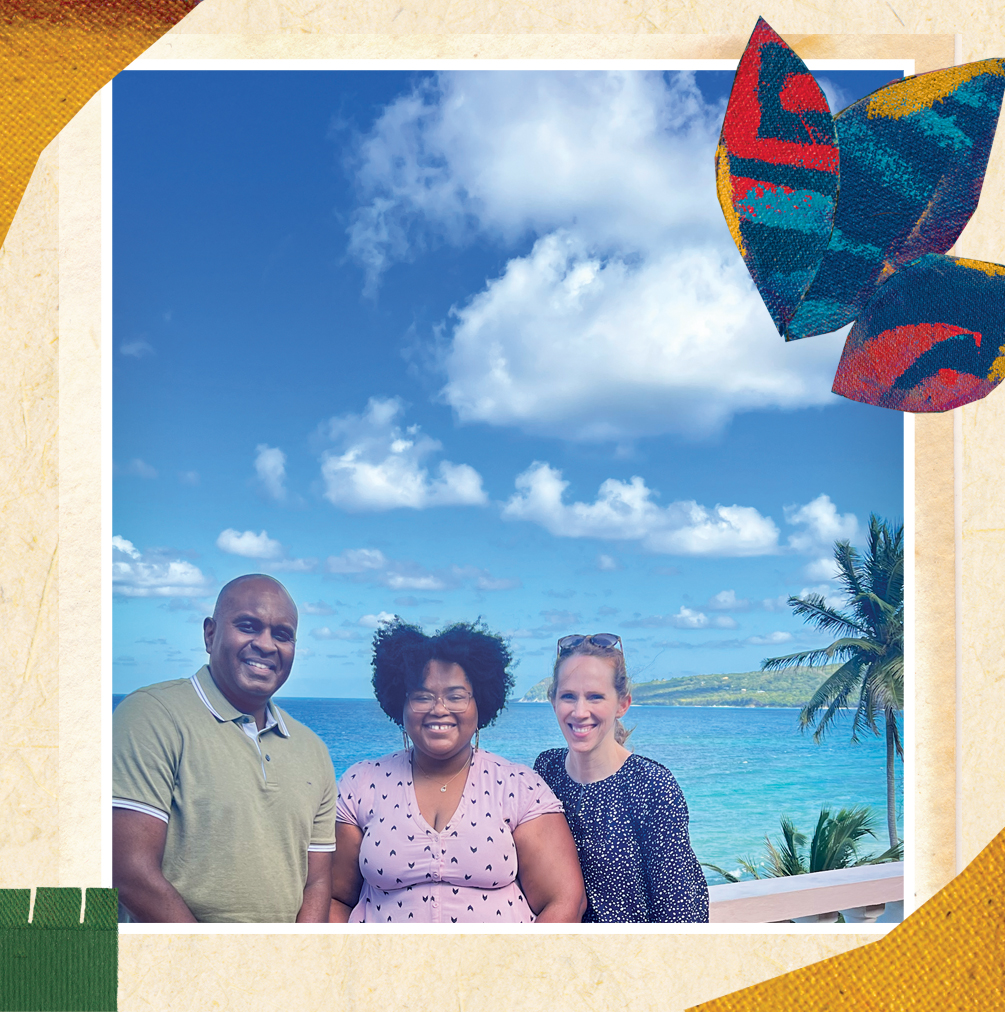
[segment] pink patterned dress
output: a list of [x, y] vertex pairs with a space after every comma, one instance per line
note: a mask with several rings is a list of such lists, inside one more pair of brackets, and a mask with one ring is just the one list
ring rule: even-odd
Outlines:
[[355, 763], [340, 778], [337, 821], [357, 826], [363, 833], [358, 861], [364, 882], [349, 922], [480, 923], [532, 922], [535, 918], [517, 882], [517, 855], [511, 830], [545, 813], [562, 813], [562, 805], [538, 774], [526, 767], [481, 750], [476, 752], [457, 809], [438, 833], [421, 816], [412, 784], [410, 752], [403, 750], [378, 759]]

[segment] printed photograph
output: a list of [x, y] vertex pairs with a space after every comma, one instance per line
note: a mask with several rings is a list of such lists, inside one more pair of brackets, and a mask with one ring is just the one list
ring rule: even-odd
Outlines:
[[[114, 877], [125, 922], [528, 923], [888, 923], [903, 919], [904, 585], [904, 415], [842, 398], [831, 389], [848, 330], [785, 342], [751, 280], [716, 197], [715, 155], [734, 73], [728, 70], [542, 69], [124, 71], [113, 82], [113, 775]], [[813, 71], [833, 113], [902, 75], [894, 68]], [[829, 883], [845, 889], [841, 910], [812, 896]]]

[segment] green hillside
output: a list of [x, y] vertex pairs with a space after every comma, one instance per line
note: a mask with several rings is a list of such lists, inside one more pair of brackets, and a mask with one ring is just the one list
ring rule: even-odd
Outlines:
[[[690, 676], [636, 683], [632, 692], [633, 703], [665, 705], [771, 706], [800, 707], [806, 704], [819, 685], [837, 669], [837, 664], [816, 667], [802, 667], [770, 672], [759, 671], [739, 673]], [[518, 702], [546, 702], [550, 678], [545, 678], [530, 689]]]

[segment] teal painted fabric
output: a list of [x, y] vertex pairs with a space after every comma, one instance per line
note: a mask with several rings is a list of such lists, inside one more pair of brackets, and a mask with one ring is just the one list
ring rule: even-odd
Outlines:
[[110, 889], [87, 889], [84, 921], [80, 921], [82, 894], [79, 888], [37, 888], [32, 919], [29, 924], [30, 889], [0, 890], [0, 1012], [114, 1012], [117, 1007], [117, 891]]

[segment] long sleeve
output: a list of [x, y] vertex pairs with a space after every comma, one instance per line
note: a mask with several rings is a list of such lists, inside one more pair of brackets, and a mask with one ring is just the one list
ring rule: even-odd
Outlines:
[[688, 809], [679, 785], [667, 770], [664, 775], [652, 777], [648, 803], [641, 817], [642, 843], [641, 851], [651, 922], [708, 922], [708, 888], [703, 872], [691, 846], [688, 833]]

